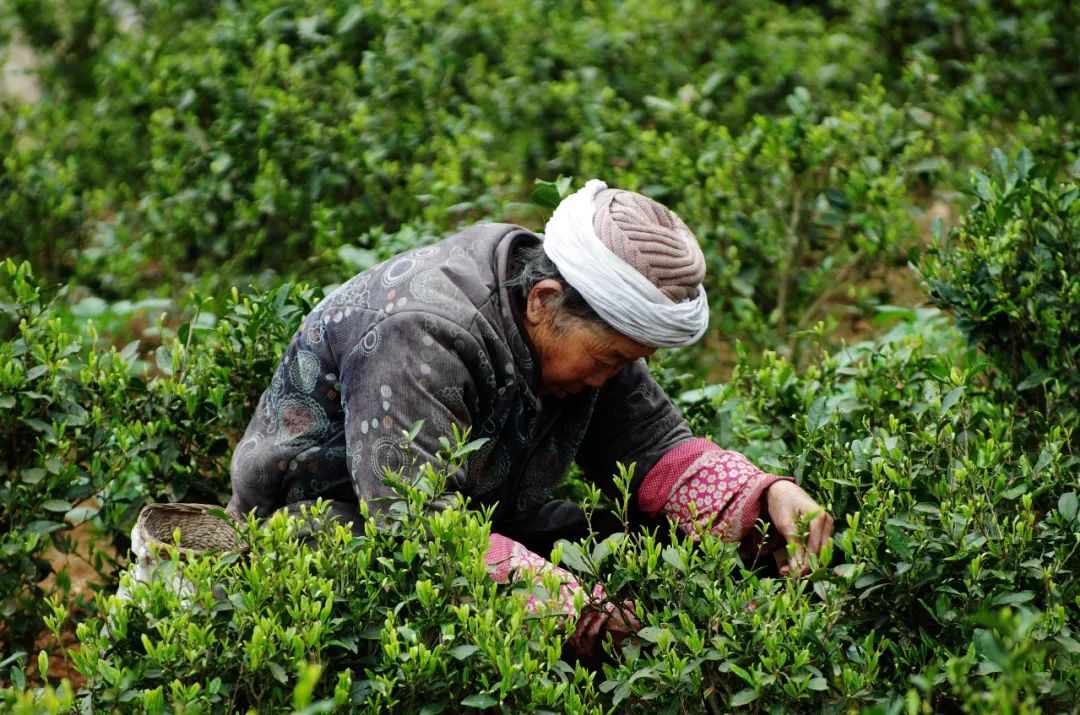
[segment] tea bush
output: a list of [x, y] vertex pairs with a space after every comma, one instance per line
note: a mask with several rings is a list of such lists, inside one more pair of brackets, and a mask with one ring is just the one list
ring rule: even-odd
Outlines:
[[72, 167], [47, 150], [39, 147], [20, 147], [20, 137], [25, 133], [25, 124], [31, 113], [27, 111], [20, 113], [0, 111], [0, 153], [3, 157], [0, 173], [0, 244], [5, 257], [15, 256], [34, 260], [38, 270], [57, 277], [67, 275], [70, 268], [67, 253], [71, 247], [71, 237], [80, 235], [84, 219], [82, 202], [78, 194], [79, 185], [72, 176]]
[[[913, 315], [880, 342], [855, 346], [799, 374], [790, 363], [771, 355], [757, 368], [743, 360], [730, 383], [684, 393], [682, 400], [700, 431], [711, 431], [721, 444], [751, 445], [745, 451], [780, 473], [794, 474], [838, 519], [835, 539], [808, 583], [774, 585], [772, 580], [751, 578], [717, 587], [732, 570], [694, 550], [654, 551], [645, 566], [631, 562], [615, 566], [608, 591], [626, 588], [653, 617], [652, 642], [607, 674], [624, 696], [648, 712], [659, 701], [686, 708], [704, 692], [718, 692], [717, 705], [762, 701], [764, 707], [837, 712], [879, 704], [881, 713], [924, 701], [934, 712], [961, 708], [979, 712], [1032, 711], [1036, 703], [1050, 711], [1072, 708], [1079, 686], [1075, 671], [1080, 536], [1075, 475], [1080, 459], [1071, 452], [1069, 430], [1046, 426], [1040, 445], [1030, 453], [1014, 433], [1014, 409], [998, 400], [983, 378], [987, 366], [972, 353], [958, 361], [939, 349], [961, 337], [931, 315]], [[657, 693], [661, 673], [678, 673], [682, 682], [670, 692]], [[673, 567], [683, 578], [661, 574]]]
[[70, 683], [64, 681], [61, 687], [55, 688], [48, 686], [38, 689], [28, 690], [21, 688], [6, 688], [0, 689], [0, 704], [4, 705], [5, 711], [14, 715], [39, 715], [44, 712], [53, 715], [71, 712], [74, 701], [74, 694]]
[[1034, 421], [1077, 425], [1076, 395], [1080, 393], [1080, 378], [1077, 371], [1080, 347], [1080, 207], [1080, 160], [1072, 168], [1072, 176], [1061, 180], [1056, 164], [1035, 165], [1031, 152], [1022, 148], [1011, 163], [1001, 151], [994, 152], [995, 175], [976, 173], [971, 182], [977, 201], [959, 228], [946, 234], [940, 231], [936, 243], [923, 262], [923, 271], [935, 301], [954, 312], [972, 343], [983, 349], [1009, 381], [1008, 393], [1024, 409], [1039, 413]]
[[[43, 556], [52, 547], [65, 554], [73, 548], [70, 528], [93, 517], [101, 507], [98, 498], [107, 490], [110, 480], [100, 467], [100, 459], [110, 442], [114, 414], [128, 398], [130, 356], [111, 351], [99, 353], [91, 349], [95, 334], [73, 335], [56, 316], [55, 302], [43, 298], [27, 264], [18, 265], [9, 260], [0, 265], [0, 383], [0, 422], [4, 444], [0, 456], [0, 598], [4, 618], [0, 636], [6, 644], [31, 645], [41, 625], [44, 591], [39, 583], [52, 573], [53, 567]], [[56, 573], [56, 585], [63, 591], [71, 586], [65, 570]], [[92, 548], [89, 556], [100, 569], [106, 555]]]
[[863, 28], [867, 35], [874, 38], [883, 55], [883, 66], [894, 78], [913, 62], [923, 64], [926, 71], [964, 97], [970, 114], [985, 114], [1006, 117], [1043, 113], [1075, 117], [1080, 74], [1067, 58], [1080, 44], [1080, 12], [1074, 4], [1042, 0], [1020, 3], [972, 0], [943, 4], [902, 0], [882, 6], [872, 2], [846, 3], [848, 20]]
[[[103, 3], [60, 0], [18, 4], [11, 16], [26, 38], [45, 53], [44, 76], [57, 100], [33, 111], [33, 123], [20, 125], [18, 135], [32, 141], [7, 170], [16, 189], [11, 235], [51, 242], [87, 283], [101, 290], [123, 290], [138, 275], [176, 277], [177, 266], [206, 268], [226, 260], [238, 271], [267, 265], [284, 270], [347, 241], [370, 245], [370, 231], [431, 224], [444, 231], [476, 216], [490, 215], [528, 188], [526, 177], [545, 170], [557, 145], [589, 132], [606, 115], [643, 119], [642, 104], [696, 86], [714, 117], [747, 117], [757, 93], [781, 96], [796, 84], [820, 85], [802, 74], [810, 51], [838, 75], [848, 48], [819, 42], [821, 23], [774, 3], [739, 3], [732, 7], [684, 3], [597, 4], [584, 16], [568, 5], [519, 3], [386, 3], [363, 8], [338, 0], [322, 0], [299, 12], [276, 0], [225, 6], [195, 2], [138, 4], [131, 28], [120, 31], [114, 9]], [[76, 231], [56, 231], [36, 209], [41, 200], [28, 183], [54, 163], [76, 165], [63, 193], [79, 223]], [[72, 61], [70, 47], [78, 47], [80, 72], [91, 84], [54, 81]], [[732, 50], [756, 67], [753, 79], [728, 75]], [[790, 52], [775, 56], [772, 32], [791, 35]], [[742, 105], [718, 100], [728, 88], [749, 95]], [[744, 25], [731, 20], [748, 13], [758, 20]], [[732, 44], [717, 44], [710, 37], [729, 36]], [[65, 23], [65, 14], [86, 21]]]
[[[526, 616], [525, 594], [491, 581], [483, 560], [490, 528], [481, 514], [464, 510], [460, 496], [432, 512], [433, 501], [441, 496], [447, 473], [457, 468], [470, 445], [446, 441], [446, 466], [438, 472], [427, 464], [416, 481], [391, 478], [399, 495], [387, 508], [379, 526], [370, 519], [359, 536], [337, 522], [326, 522], [320, 508], [302, 520], [279, 513], [260, 526], [251, 520], [241, 532], [253, 549], [250, 555], [207, 556], [188, 562], [171, 554], [147, 584], [122, 578], [131, 600], [114, 597], [101, 600], [102, 617], [79, 625], [80, 649], [71, 658], [88, 680], [82, 707], [106, 709], [130, 702], [156, 713], [164, 706], [231, 712], [253, 707], [263, 712], [312, 705], [344, 712], [362, 709], [434, 713], [500, 705], [508, 711], [593, 711], [593, 675], [560, 660], [567, 624], [545, 611]], [[193, 594], [175, 586], [179, 577], [195, 585]], [[57, 607], [58, 623], [66, 614]]]
[[[279, 515], [262, 526], [245, 526], [253, 554], [170, 561], [151, 584], [126, 583], [135, 600], [102, 599], [100, 617], [79, 625], [81, 648], [70, 657], [89, 680], [80, 698], [98, 708], [130, 701], [157, 712], [162, 706], [240, 709], [254, 697], [270, 711], [289, 707], [299, 686], [327, 707], [501, 706], [504, 711], [559, 710], [642, 712], [694, 712], [752, 708], [790, 712], [1068, 711], [1077, 691], [1080, 544], [1075, 475], [1080, 459], [1071, 453], [1068, 430], [1049, 426], [1032, 452], [1014, 439], [1015, 415], [986, 381], [987, 366], [940, 313], [909, 312], [883, 340], [855, 345], [800, 373], [789, 362], [769, 354], [758, 367], [744, 357], [730, 382], [684, 392], [679, 398], [699, 432], [744, 449], [775, 471], [793, 474], [837, 516], [837, 532], [804, 580], [778, 579], [765, 564], [741, 560], [732, 547], [707, 534], [698, 540], [632, 533], [557, 547], [553, 556], [588, 583], [603, 582], [612, 600], [632, 599], [643, 628], [595, 673], [560, 662], [561, 626], [525, 616], [521, 595], [489, 582], [481, 560], [488, 527], [483, 516], [456, 507], [431, 514], [425, 507], [441, 493], [439, 473], [425, 470], [418, 481], [393, 481], [400, 496], [380, 529], [371, 521], [359, 538], [342, 528], [316, 531], [311, 545], [298, 538], [302, 523]], [[196, 585], [192, 595], [175, 590], [174, 570]]]
[[[176, 334], [164, 341], [153, 353], [157, 375], [147, 377], [141, 398], [129, 407], [134, 434], [118, 429], [117, 436], [145, 446], [147, 437], [155, 436], [150, 461], [142, 468], [141, 481], [157, 499], [221, 502], [229, 493], [228, 466], [232, 448], [243, 432], [265, 387], [265, 376], [273, 372], [287, 343], [304, 317], [322, 297], [321, 289], [284, 284], [273, 291], [242, 296], [235, 288], [220, 305], [221, 316], [211, 316], [212, 327], [199, 320], [200, 311], [215, 304], [195, 294], [191, 295], [192, 318], [178, 327]], [[144, 432], [148, 429], [157, 431], [153, 436]]]
[[[736, 136], [755, 115], [790, 115], [792, 92], [802, 86], [838, 124], [833, 135], [854, 146], [867, 125], [845, 121], [842, 113], [876, 73], [889, 78], [882, 91], [914, 103], [911, 117], [927, 123], [943, 94], [895, 73], [898, 65], [874, 47], [893, 34], [869, 5], [856, 5], [849, 13], [763, 1], [594, 3], [586, 12], [558, 3], [385, 3], [362, 8], [340, 0], [320, 0], [300, 12], [277, 0], [231, 4], [137, 2], [127, 10], [88, 0], [17, 2], [0, 20], [42, 53], [41, 76], [50, 93], [38, 107], [21, 109], [0, 136], [9, 154], [0, 182], [10, 187], [4, 247], [60, 278], [72, 273], [107, 299], [167, 283], [182, 284], [222, 263], [243, 278], [267, 267], [293, 275], [318, 267], [320, 256], [348, 242], [376, 249], [380, 236], [406, 229], [442, 233], [483, 216], [528, 223], [537, 219], [514, 202], [528, 193], [533, 175], [583, 174], [578, 155], [600, 145], [616, 157], [635, 151], [636, 127], [694, 137], [696, 124], [728, 127]], [[1007, 55], [996, 67], [1012, 68], [1003, 82], [1022, 91], [1032, 87], [1023, 54]], [[1049, 44], [1064, 47], [1069, 37], [1044, 10], [1037, 26], [1062, 35]], [[883, 164], [857, 170], [888, 174], [894, 161], [877, 147], [870, 154]], [[905, 6], [885, 19], [905, 26], [919, 11]], [[971, 112], [959, 108], [945, 131], [967, 128]], [[998, 33], [989, 19], [975, 31], [982, 37]], [[748, 254], [741, 259], [747, 271], [763, 270]], [[943, 28], [933, 39], [944, 48], [950, 33]], [[893, 129], [905, 112], [884, 120]], [[1008, 12], [980, 12], [1005, 21]]]
[[798, 353], [799, 335], [823, 319], [835, 323], [831, 302], [849, 301], [857, 312], [875, 301], [867, 280], [873, 271], [904, 262], [917, 231], [908, 184], [926, 168], [935, 148], [920, 114], [910, 107], [894, 107], [887, 102], [879, 84], [865, 89], [858, 103], [832, 116], [802, 88], [789, 95], [790, 115], [755, 118], [738, 134], [704, 120], [682, 133], [664, 133], [648, 129], [632, 129], [603, 145], [597, 142], [585, 145], [578, 169], [585, 175], [611, 175], [613, 185], [641, 191], [669, 204], [686, 221], [704, 246], [707, 262], [707, 289], [714, 317], [711, 334], [750, 341], [755, 347], [779, 347], [789, 355]]
[[[736, 2], [355, 2], [18, 0], [0, 5], [0, 38], [34, 47], [43, 100], [32, 106], [0, 96], [0, 253], [13, 259], [0, 266], [0, 609], [1, 709], [25, 712], [85, 710], [465, 710], [620, 712], [1076, 712], [1078, 683], [1077, 356], [1077, 69], [1080, 40], [1075, 3]], [[654, 368], [696, 429], [774, 471], [792, 474], [837, 517], [837, 532], [808, 578], [790, 581], [711, 537], [632, 533], [560, 546], [553, 557], [618, 600], [633, 599], [642, 630], [588, 665], [563, 661], [566, 624], [525, 613], [522, 592], [489, 582], [480, 557], [489, 524], [461, 504], [429, 514], [442, 475], [396, 475], [399, 497], [386, 522], [357, 536], [332, 527], [302, 542], [303, 524], [282, 517], [243, 527], [253, 553], [169, 562], [196, 586], [185, 596], [165, 577], [140, 586], [121, 574], [134, 515], [147, 501], [224, 501], [229, 453], [302, 315], [348, 274], [479, 219], [509, 220], [539, 229], [546, 214], [524, 202], [540, 177], [549, 195], [593, 176], [658, 197], [687, 219], [707, 253], [713, 331], [699, 349], [663, 355]], [[80, 549], [86, 539], [105, 594], [123, 579], [136, 600], [75, 600], [53, 554]], [[47, 613], [58, 636], [76, 627], [81, 645], [66, 654], [86, 682], [65, 686], [36, 645]], [[890, 293], [908, 261], [917, 265], [934, 301], [954, 317]], [[947, 218], [923, 259], [926, 212]], [[576, 479], [566, 492], [597, 505], [596, 489]], [[741, 338], [733, 359], [721, 341]]]
[[[102, 350], [92, 323], [83, 332], [73, 329], [56, 299], [46, 300], [28, 265], [6, 261], [0, 279], [0, 393], [0, 422], [3, 426], [4, 448], [0, 455], [0, 525], [4, 526], [0, 558], [3, 564], [0, 591], [6, 626], [2, 635], [5, 646], [30, 646], [40, 629], [44, 591], [40, 583], [54, 571], [44, 555], [52, 547], [65, 554], [76, 547], [71, 528], [87, 521], [90, 565], [106, 579], [117, 565], [110, 548], [126, 556], [129, 531], [140, 508], [150, 500], [222, 500], [228, 492], [228, 462], [232, 446], [243, 430], [263, 388], [263, 376], [273, 370], [288, 338], [321, 293], [285, 285], [273, 293], [241, 297], [235, 290], [224, 306], [224, 314], [210, 329], [194, 317], [153, 353], [155, 373], [140, 359], [137, 344]], [[70, 586], [66, 570], [55, 574], [57, 586], [64, 591]], [[209, 304], [194, 297], [196, 308]]]

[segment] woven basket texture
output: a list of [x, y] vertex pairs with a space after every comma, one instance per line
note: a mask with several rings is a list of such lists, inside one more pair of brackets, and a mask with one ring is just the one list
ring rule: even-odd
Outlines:
[[238, 538], [232, 524], [239, 523], [234, 516], [225, 511], [232, 523], [217, 516], [210, 514], [210, 510], [222, 510], [221, 506], [204, 504], [172, 503], [147, 505], [141, 512], [135, 528], [146, 545], [165, 546], [174, 544], [174, 534], [177, 529], [180, 533], [180, 553], [195, 554], [211, 550], [223, 551], [246, 552], [247, 548]]

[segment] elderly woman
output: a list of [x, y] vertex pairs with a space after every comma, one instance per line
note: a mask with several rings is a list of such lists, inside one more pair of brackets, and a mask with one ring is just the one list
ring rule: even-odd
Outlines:
[[[704, 259], [693, 234], [673, 212], [640, 194], [610, 189], [595, 179], [560, 204], [541, 236], [515, 225], [477, 225], [430, 246], [406, 252], [350, 279], [303, 320], [232, 459], [232, 512], [265, 514], [322, 498], [333, 502], [333, 514], [359, 525], [358, 502], [389, 495], [382, 474], [405, 465], [401, 433], [422, 418], [427, 424], [410, 448], [423, 460], [432, 460], [453, 424], [470, 428], [473, 438], [488, 438], [449, 485], [480, 505], [494, 505], [493, 532], [486, 556], [496, 579], [504, 580], [528, 567], [552, 569], [544, 558], [556, 539], [583, 537], [586, 523], [580, 506], [548, 498], [575, 461], [588, 480], [610, 491], [617, 463], [636, 463], [632, 510], [639, 520], [671, 518], [690, 534], [702, 523], [734, 542], [752, 536], [756, 519], [767, 516], [782, 539], [799, 544], [799, 553], [816, 552], [832, 532], [832, 519], [791, 479], [762, 472], [741, 455], [696, 437], [646, 369], [645, 359], [658, 348], [684, 346], [698, 340], [707, 328], [707, 303], [702, 287]], [[805, 563], [788, 563], [786, 549], [775, 550], [782, 573], [805, 569]], [[568, 610], [578, 583], [560, 570]], [[798, 540], [797, 520], [811, 518], [805, 544]]]

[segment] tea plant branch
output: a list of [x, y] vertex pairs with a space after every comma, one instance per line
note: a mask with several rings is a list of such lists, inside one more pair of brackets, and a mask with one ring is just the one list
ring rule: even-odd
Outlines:
[[777, 300], [778, 329], [781, 340], [786, 342], [787, 334], [787, 306], [790, 294], [800, 242], [797, 233], [801, 217], [802, 187], [797, 187], [794, 193], [789, 219], [784, 224], [786, 236], [785, 249], [785, 262], [779, 284]]
[[722, 715], [723, 711], [716, 701], [716, 686], [711, 677], [706, 676], [706, 681], [709, 685], [706, 689], [706, 695], [704, 699], [706, 704], [713, 715]]
[[[195, 331], [194, 327], [202, 313], [202, 303], [197, 303], [193, 314], [188, 324], [188, 333], [186, 337], [183, 352], [184, 360], [176, 376], [176, 382], [181, 383], [190, 365], [190, 352], [193, 336]], [[194, 292], [189, 298], [195, 299]]]
[[[808, 329], [812, 323], [812, 318], [821, 310], [824, 305], [838, 293], [842, 285], [849, 280], [858, 267], [865, 255], [862, 249], [858, 249], [852, 256], [840, 269], [830, 282], [830, 286], [820, 292], [803, 313], [797, 324], [796, 332]], [[793, 336], [790, 340], [794, 342]]]

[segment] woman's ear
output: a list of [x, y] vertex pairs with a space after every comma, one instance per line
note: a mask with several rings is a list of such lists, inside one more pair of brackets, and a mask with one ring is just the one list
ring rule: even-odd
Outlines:
[[562, 294], [563, 286], [559, 281], [548, 278], [534, 283], [527, 296], [526, 319], [531, 325], [542, 325], [554, 320], [554, 309], [550, 306], [551, 300]]

